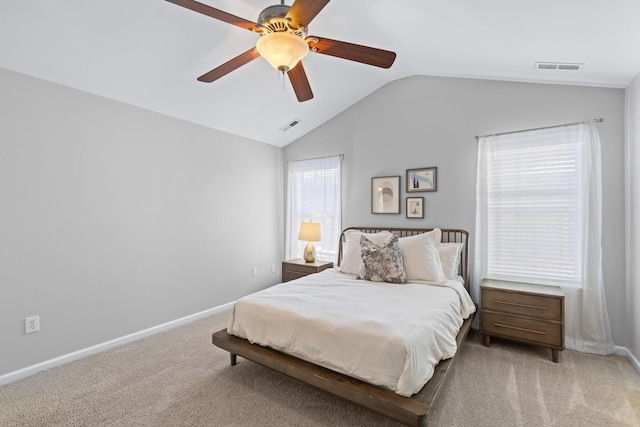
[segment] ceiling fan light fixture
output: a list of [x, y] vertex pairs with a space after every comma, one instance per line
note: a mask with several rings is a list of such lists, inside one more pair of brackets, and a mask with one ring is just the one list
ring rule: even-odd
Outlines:
[[396, 56], [394, 52], [336, 40], [308, 35], [308, 26], [320, 11], [328, 4], [331, 0], [293, 0], [291, 7], [284, 4], [285, 0], [281, 0], [280, 4], [267, 7], [260, 13], [256, 22], [250, 21], [194, 0], [166, 0], [166, 1], [227, 23], [261, 35], [255, 46], [204, 74], [198, 77], [198, 81], [210, 83], [241, 67], [260, 56], [264, 57], [277, 71], [288, 74], [288, 79], [299, 102], [306, 102], [314, 97], [302, 60], [310, 50], [317, 53], [382, 68], [389, 68], [394, 63]]
[[298, 63], [302, 59], [309, 53], [309, 47], [305, 40], [294, 34], [284, 31], [272, 32], [264, 34], [258, 39], [256, 46], [258, 53], [263, 57], [276, 69], [283, 72], [294, 68]]

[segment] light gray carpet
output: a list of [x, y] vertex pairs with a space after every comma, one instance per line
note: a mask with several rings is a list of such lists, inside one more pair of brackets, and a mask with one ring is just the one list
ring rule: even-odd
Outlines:
[[[123, 346], [48, 370], [0, 388], [0, 426], [309, 426], [398, 426], [393, 421], [241, 358], [237, 366], [230, 367], [228, 353], [211, 345], [211, 333], [226, 326], [228, 311]], [[640, 426], [640, 376], [625, 358], [618, 356], [596, 356], [570, 351], [561, 352], [559, 365], [550, 361], [550, 350], [496, 340], [487, 348], [481, 344], [478, 334], [472, 332], [466, 342], [452, 376], [429, 422], [433, 426]]]

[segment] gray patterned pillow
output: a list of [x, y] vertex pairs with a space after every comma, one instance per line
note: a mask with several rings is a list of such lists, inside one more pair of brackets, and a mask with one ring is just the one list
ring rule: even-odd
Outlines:
[[360, 237], [361, 260], [359, 273], [357, 279], [379, 282], [397, 283], [402, 284], [407, 283], [407, 278], [397, 236], [393, 234], [380, 244], [375, 243], [364, 236]]

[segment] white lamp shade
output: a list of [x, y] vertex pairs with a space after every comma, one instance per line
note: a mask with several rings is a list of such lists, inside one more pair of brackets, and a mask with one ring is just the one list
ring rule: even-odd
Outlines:
[[307, 221], [303, 221], [301, 224], [298, 237], [299, 240], [310, 242], [315, 241], [321, 241], [320, 223], [316, 222]]
[[301, 59], [305, 57], [309, 50], [308, 44], [301, 38], [293, 34], [286, 32], [275, 32], [262, 35], [257, 41], [256, 48], [259, 54], [263, 57], [275, 68], [281, 71], [287, 71], [295, 67]]

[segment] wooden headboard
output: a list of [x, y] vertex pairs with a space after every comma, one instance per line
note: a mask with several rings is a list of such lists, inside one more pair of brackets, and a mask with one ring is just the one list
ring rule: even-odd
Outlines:
[[[442, 233], [441, 242], [463, 243], [463, 247], [459, 273], [464, 280], [464, 285], [468, 292], [470, 289], [469, 264], [469, 234], [467, 231], [458, 229], [440, 229]], [[345, 241], [345, 237], [344, 233], [348, 230], [354, 230], [366, 233], [376, 233], [382, 231], [388, 231], [396, 234], [399, 238], [402, 237], [413, 236], [434, 230], [432, 229], [404, 228], [370, 227], [349, 227], [342, 231], [340, 238], [337, 263], [339, 267], [343, 253], [343, 244]]]

